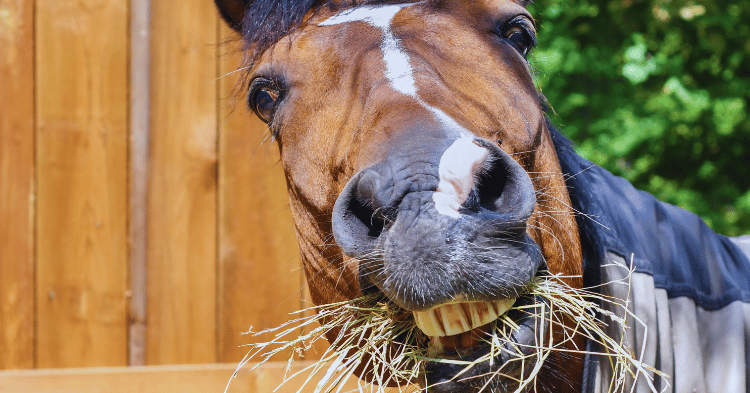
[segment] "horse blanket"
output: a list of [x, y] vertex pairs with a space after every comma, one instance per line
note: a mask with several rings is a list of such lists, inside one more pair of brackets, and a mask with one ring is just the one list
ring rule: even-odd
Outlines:
[[[598, 286], [603, 294], [627, 301], [628, 308], [642, 323], [630, 318], [623, 339], [639, 358], [662, 372], [665, 376], [654, 375], [654, 385], [659, 391], [679, 393], [694, 392], [750, 392], [750, 236], [730, 238], [715, 233], [696, 215], [669, 204], [661, 202], [649, 194], [635, 189], [630, 183], [578, 156], [565, 138], [553, 129], [553, 135], [574, 207], [580, 213], [578, 219], [584, 251], [584, 280], [587, 286]], [[584, 371], [584, 393], [607, 392], [612, 372], [606, 357], [589, 355], [586, 360]], [[646, 378], [640, 377], [633, 381], [636, 393], [650, 391]], [[624, 284], [630, 269], [633, 270], [629, 286]], [[611, 334], [618, 335], [620, 330], [612, 327]]]

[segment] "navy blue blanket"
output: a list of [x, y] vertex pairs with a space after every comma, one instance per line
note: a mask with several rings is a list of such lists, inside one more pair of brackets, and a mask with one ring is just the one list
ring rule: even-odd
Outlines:
[[[630, 183], [578, 156], [567, 139], [550, 127], [574, 208], [579, 212], [577, 216], [584, 256], [584, 283], [590, 287], [598, 286], [604, 294], [627, 302], [629, 311], [639, 319], [630, 318], [628, 328], [624, 332], [612, 330], [611, 335], [620, 335], [637, 356], [668, 376], [663, 378], [653, 373], [628, 383], [627, 392], [634, 383], [634, 391], [695, 392], [750, 392], [750, 240], [726, 237], [715, 233], [695, 214], [658, 200], [649, 194], [635, 189]], [[587, 355], [584, 374], [584, 392], [606, 392], [612, 375], [609, 360]], [[630, 276], [631, 286], [611, 284], [626, 277], [631, 267], [635, 272]]]
[[583, 244], [586, 249], [586, 281], [590, 284], [598, 284], [598, 266], [607, 250], [628, 258], [633, 255], [636, 271], [653, 275], [656, 287], [666, 289], [670, 297], [688, 296], [705, 309], [719, 309], [734, 301], [750, 302], [750, 260], [732, 240], [713, 231], [695, 214], [658, 200], [650, 194], [636, 189], [626, 180], [616, 176], [577, 155], [562, 136], [553, 131], [556, 135], [555, 140], [563, 171], [568, 177], [567, 182], [574, 208], [584, 214], [578, 217]]

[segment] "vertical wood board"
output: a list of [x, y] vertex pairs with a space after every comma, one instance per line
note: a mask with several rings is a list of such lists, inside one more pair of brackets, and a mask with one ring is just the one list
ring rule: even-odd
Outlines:
[[0, 0], [0, 320], [0, 369], [29, 368], [34, 366], [33, 348], [34, 342], [34, 294], [33, 225], [34, 203], [33, 199], [34, 153], [34, 105], [33, 0]]
[[[273, 334], [256, 337], [241, 334], [252, 326], [254, 332], [276, 327], [294, 318], [290, 313], [299, 310], [302, 304], [303, 273], [287, 196], [286, 185], [277, 147], [271, 140], [267, 127], [245, 106], [246, 92], [241, 90], [238, 84], [244, 73], [235, 71], [241, 64], [240, 43], [232, 42], [223, 47], [223, 54], [220, 58], [220, 128], [221, 132], [220, 145], [220, 278], [220, 322], [219, 359], [224, 362], [239, 361], [248, 350], [237, 345], [270, 340]], [[224, 25], [221, 37], [235, 37], [229, 28]], [[285, 360], [289, 353], [279, 353], [275, 360]]]
[[216, 286], [217, 254], [216, 196], [217, 166], [216, 142], [217, 134], [216, 40], [218, 27], [215, 7], [213, 1], [197, 0], [152, 2], [151, 79], [151, 131], [148, 218], [148, 290], [146, 364], [156, 364], [212, 362], [216, 361]]
[[39, 367], [65, 367], [125, 365], [127, 355], [126, 309], [127, 165], [127, 3], [116, 0], [38, 1], [36, 16], [36, 73], [38, 196], [37, 227], [39, 239], [37, 243], [37, 326], [38, 336], [37, 355]]

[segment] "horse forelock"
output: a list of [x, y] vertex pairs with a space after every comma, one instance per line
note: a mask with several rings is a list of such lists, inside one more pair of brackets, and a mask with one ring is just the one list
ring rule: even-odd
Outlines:
[[248, 61], [252, 64], [260, 55], [286, 36], [290, 35], [303, 26], [309, 18], [326, 9], [333, 12], [340, 11], [350, 8], [365, 5], [370, 6], [392, 4], [405, 4], [417, 2], [408, 0], [253, 0], [247, 7], [242, 24], [242, 36], [248, 56]]

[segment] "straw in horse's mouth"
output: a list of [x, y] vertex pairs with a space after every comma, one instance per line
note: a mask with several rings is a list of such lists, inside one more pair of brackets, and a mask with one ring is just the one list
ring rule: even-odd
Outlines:
[[[268, 342], [253, 344], [240, 366], [254, 359], [259, 360], [258, 367], [280, 352], [292, 350], [291, 363], [304, 350], [333, 332], [335, 338], [318, 362], [305, 368], [311, 382], [316, 375], [321, 376], [316, 388], [322, 392], [334, 392], [364, 364], [371, 368], [368, 379], [374, 384], [384, 386], [395, 382], [400, 385], [422, 383], [425, 372], [444, 372], [453, 381], [469, 381], [480, 386], [470, 391], [495, 391], [488, 386], [495, 381], [508, 381], [513, 384], [512, 390], [519, 392], [532, 385], [544, 361], [552, 351], [583, 352], [583, 348], [566, 348], [564, 344], [579, 334], [603, 347], [600, 355], [610, 357], [614, 366], [611, 391], [619, 391], [627, 375], [642, 375], [649, 368], [634, 357], [632, 351], [604, 332], [601, 318], [624, 329], [626, 320], [602, 308], [597, 301], [620, 309], [628, 316], [627, 306], [595, 293], [568, 287], [556, 276], [538, 277], [522, 297], [494, 302], [467, 302], [447, 304], [421, 312], [410, 312], [378, 296], [371, 295], [336, 304], [318, 306], [316, 315], [302, 317], [277, 328], [255, 334], [274, 332], [276, 337]], [[553, 329], [562, 329], [562, 342], [552, 341]], [[300, 327], [306, 332], [299, 336]], [[562, 323], [567, 319], [575, 324]]]
[[[440, 387], [437, 391], [465, 392], [526, 391], [525, 387], [529, 386], [534, 378], [531, 374], [533, 365], [543, 361], [548, 351], [543, 349], [549, 327], [544, 320], [549, 309], [547, 300], [531, 295], [525, 295], [518, 298], [509, 298], [498, 301], [455, 304], [452, 311], [447, 314], [453, 318], [466, 321], [471, 329], [455, 335], [448, 335], [431, 338], [424, 365], [426, 386]], [[474, 327], [468, 318], [476, 308], [481, 309], [490, 308], [489, 316], [479, 320], [478, 324], [493, 318], [489, 323]], [[504, 389], [490, 389], [489, 385], [498, 386], [503, 383]]]

